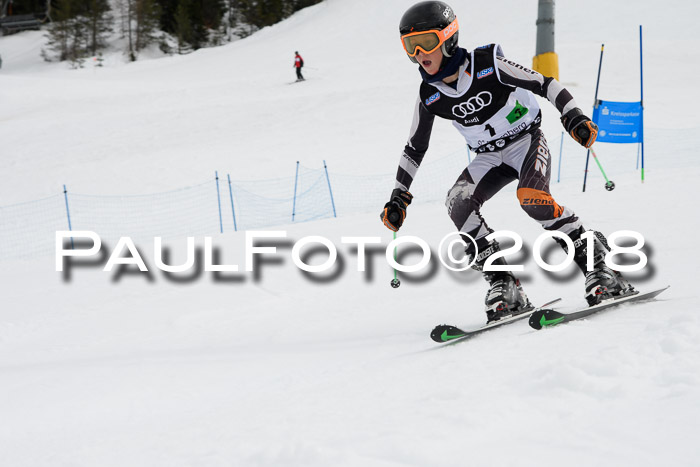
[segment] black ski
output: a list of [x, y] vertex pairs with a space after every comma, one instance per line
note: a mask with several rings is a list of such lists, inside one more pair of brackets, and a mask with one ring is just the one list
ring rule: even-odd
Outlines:
[[587, 317], [597, 312], [628, 303], [636, 303], [651, 300], [670, 287], [668, 286], [646, 293], [637, 294], [609, 300], [599, 304], [581, 309], [570, 313], [562, 313], [552, 310], [537, 310], [530, 314], [529, 325], [533, 328], [538, 330], [544, 327], [549, 327]]
[[533, 308], [525, 312], [490, 323], [478, 328], [470, 330], [463, 330], [457, 327], [449, 325], [439, 325], [434, 328], [430, 335], [432, 340], [439, 343], [455, 343], [476, 335], [488, 330], [523, 319], [539, 311], [545, 311], [545, 307], [552, 305], [560, 301], [560, 297], [537, 308]]

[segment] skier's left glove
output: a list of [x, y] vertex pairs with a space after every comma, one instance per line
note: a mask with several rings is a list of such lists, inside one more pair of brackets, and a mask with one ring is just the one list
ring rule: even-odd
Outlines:
[[585, 116], [579, 108], [573, 108], [560, 118], [565, 129], [578, 143], [587, 148], [591, 147], [595, 141], [598, 133], [598, 126]]
[[406, 217], [406, 207], [411, 204], [413, 197], [410, 192], [401, 190], [397, 188], [392, 191], [391, 198], [389, 202], [385, 204], [384, 209], [380, 215], [382, 221], [386, 227], [393, 231], [398, 231]]

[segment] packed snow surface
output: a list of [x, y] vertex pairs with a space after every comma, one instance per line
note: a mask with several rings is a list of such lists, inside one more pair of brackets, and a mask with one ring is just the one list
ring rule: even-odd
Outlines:
[[[645, 184], [640, 184], [636, 146], [596, 145], [596, 152], [617, 190], [604, 191], [602, 175], [591, 160], [587, 192], [580, 192], [586, 151], [565, 140], [560, 183], [551, 183], [556, 201], [573, 208], [586, 227], [608, 233], [630, 229], [644, 234], [650, 265], [629, 277], [641, 291], [671, 285], [655, 302], [621, 308], [538, 333], [521, 321], [456, 345], [439, 348], [427, 338], [434, 324], [481, 325], [485, 283], [476, 272], [450, 273], [438, 263], [429, 273], [403, 274], [400, 289], [389, 287], [393, 275], [382, 250], [392, 238], [373, 212], [275, 228], [288, 234], [254, 272], [245, 272], [245, 232], [213, 234], [223, 263], [240, 265], [239, 273], [190, 272], [169, 276], [156, 269], [152, 244], [138, 245], [151, 272], [103, 272], [101, 266], [82, 266], [56, 273], [54, 257], [0, 262], [0, 464], [10, 466], [274, 466], [599, 465], [621, 466], [698, 465], [700, 421], [700, 321], [697, 278], [698, 179], [700, 171], [696, 147], [700, 134], [695, 108], [699, 97], [691, 78], [700, 72], [700, 44], [695, 29], [700, 7], [692, 1], [591, 1], [584, 6], [558, 2], [556, 35], [561, 80], [586, 112], [592, 105], [601, 43], [606, 43], [599, 97], [625, 101], [639, 100], [638, 25], [644, 26]], [[420, 76], [401, 48], [396, 25], [411, 1], [328, 0], [241, 41], [187, 55], [125, 63], [115, 51], [104, 68], [74, 69], [41, 61], [42, 33], [30, 32], [0, 38], [0, 174], [0, 206], [58, 194], [65, 182], [81, 193], [124, 195], [165, 191], [201, 181], [220, 168], [250, 180], [292, 175], [296, 161], [317, 167], [324, 159], [335, 172], [359, 175], [394, 172], [411, 123]], [[537, 1], [451, 1], [460, 21], [460, 44], [468, 48], [498, 41], [510, 59], [529, 66], [534, 53]], [[485, 204], [483, 213], [492, 229], [517, 231], [528, 247], [511, 259], [526, 265], [520, 278], [535, 305], [561, 296], [563, 312], [583, 305], [583, 278], [571, 268], [562, 273], [546, 274], [532, 260], [532, 246], [542, 229], [521, 211], [511, 186]], [[337, 245], [340, 260], [330, 273], [304, 274], [292, 263], [292, 244], [307, 235], [323, 236]], [[441, 203], [421, 203], [418, 198], [398, 236], [418, 235], [436, 249], [441, 238], [454, 229]], [[464, 148], [464, 142], [448, 122], [436, 122], [426, 162]], [[357, 252], [340, 237], [380, 236], [383, 243], [368, 258], [366, 272], [358, 272]], [[561, 128], [556, 110], [543, 100], [544, 128], [557, 169]], [[307, 82], [292, 85], [294, 50], [305, 57]], [[184, 261], [186, 239], [168, 239], [173, 264]], [[317, 253], [309, 262], [322, 263], [327, 254]], [[416, 262], [420, 255], [410, 252], [404, 262]], [[555, 250], [551, 263], [565, 257]]]

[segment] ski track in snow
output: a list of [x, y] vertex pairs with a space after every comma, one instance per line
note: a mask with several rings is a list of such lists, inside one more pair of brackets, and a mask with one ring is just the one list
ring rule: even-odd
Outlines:
[[[356, 257], [340, 243], [340, 236], [382, 236], [385, 246], [392, 239], [375, 212], [281, 227], [293, 239], [320, 234], [337, 244], [346, 269], [335, 281], [315, 283], [292, 265], [289, 248], [280, 248], [281, 264], [263, 264], [259, 280], [244, 272], [235, 280], [215, 282], [209, 273], [180, 284], [159, 273], [116, 277], [97, 268], [76, 268], [68, 282], [54, 271], [54, 257], [0, 263], [0, 454], [7, 466], [430, 466], [446, 462], [470, 465], [601, 465], [620, 466], [697, 465], [697, 433], [700, 429], [700, 322], [695, 271], [700, 258], [695, 241], [699, 168], [696, 147], [700, 131], [691, 110], [696, 93], [687, 77], [698, 73], [700, 43], [692, 31], [700, 8], [690, 2], [669, 2], [663, 10], [648, 0], [637, 2], [589, 2], [585, 11], [562, 4], [557, 10], [557, 42], [562, 80], [586, 112], [593, 98], [600, 43], [606, 43], [600, 98], [623, 100], [638, 99], [638, 23], [645, 26], [646, 184], [635, 170], [636, 148], [600, 144], [596, 151], [617, 189], [610, 193], [592, 160], [587, 193], [580, 192], [585, 151], [566, 141], [561, 184], [553, 171], [552, 191], [558, 202], [572, 207], [587, 227], [603, 231], [636, 230], [645, 236], [651, 266], [630, 278], [642, 291], [671, 284], [657, 301], [606, 311], [592, 318], [537, 332], [522, 321], [439, 350], [427, 336], [434, 325], [445, 322], [465, 327], [480, 325], [485, 284], [475, 271], [456, 276], [441, 268], [427, 281], [403, 279], [399, 290], [388, 286], [393, 274], [380, 255], [373, 259], [370, 277], [356, 271]], [[293, 175], [295, 160], [317, 167], [324, 158], [336, 173], [394, 173], [410, 124], [419, 77], [402, 52], [395, 28], [409, 1], [329, 0], [236, 43], [187, 55], [123, 64], [113, 55], [104, 69], [67, 70], [63, 64], [44, 64], [38, 56], [42, 34], [31, 32], [0, 38], [0, 140], [2, 144], [0, 199], [4, 205], [58, 193], [63, 182], [85, 194], [137, 194], [168, 190], [208, 179], [215, 169], [235, 172], [240, 180]], [[534, 4], [510, 0], [493, 5], [451, 2], [461, 22], [460, 44], [469, 48], [498, 40], [509, 57], [528, 66], [535, 44]], [[535, 305], [561, 296], [564, 312], [583, 304], [583, 278], [561, 281], [540, 271], [526, 255], [522, 284]], [[483, 214], [492, 228], [516, 230], [530, 248], [542, 230], [520, 210], [512, 185], [484, 205]], [[435, 246], [453, 227], [441, 204], [415, 202], [399, 235], [417, 235]], [[464, 147], [463, 142], [448, 122], [437, 122], [426, 162]], [[214, 237], [227, 262], [241, 262], [244, 237], [239, 231]], [[544, 126], [556, 166], [561, 128], [554, 107], [543, 101]], [[310, 79], [302, 86], [291, 86], [293, 50], [303, 54]], [[177, 262], [185, 239], [172, 241]], [[150, 244], [144, 246], [147, 265], [154, 265]], [[362, 24], [363, 34], [338, 24]], [[486, 15], [503, 21], [468, 21]]]

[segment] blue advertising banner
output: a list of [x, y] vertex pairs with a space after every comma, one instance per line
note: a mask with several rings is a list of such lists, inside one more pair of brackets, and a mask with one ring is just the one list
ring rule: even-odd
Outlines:
[[643, 108], [640, 102], [619, 102], [599, 100], [597, 105], [593, 113], [593, 121], [599, 126], [599, 133], [596, 141], [600, 142], [615, 143], [635, 143], [643, 141], [643, 131], [642, 118]]

